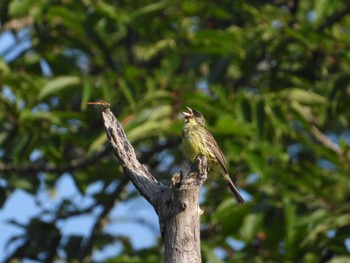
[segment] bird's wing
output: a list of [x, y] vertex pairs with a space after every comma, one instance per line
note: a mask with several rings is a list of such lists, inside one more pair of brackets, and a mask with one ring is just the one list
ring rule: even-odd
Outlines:
[[225, 158], [216, 141], [210, 132], [206, 130], [206, 138], [205, 142], [207, 145], [207, 147], [211, 149], [218, 160], [223, 169], [225, 173], [228, 173], [227, 168], [226, 162]]

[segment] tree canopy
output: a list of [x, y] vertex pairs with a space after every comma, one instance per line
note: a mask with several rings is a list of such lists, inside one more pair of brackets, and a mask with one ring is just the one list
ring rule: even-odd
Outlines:
[[[238, 207], [220, 177], [210, 173], [203, 189], [201, 224], [202, 255], [205, 262], [348, 262], [350, 247], [350, 129], [350, 55], [349, 51], [350, 3], [344, 0], [309, 1], [305, 0], [247, 1], [115, 1], [107, 0], [93, 1], [55, 0], [51, 1], [7, 0], [0, 3], [1, 34], [0, 57], [0, 204], [2, 208], [16, 191], [23, 190], [35, 199], [41, 212], [24, 224], [14, 220], [8, 221], [23, 231], [6, 242], [16, 244], [3, 260], [30, 259], [42, 262], [61, 260], [71, 262], [87, 262], [95, 260], [95, 254], [112, 244], [116, 246], [115, 253], [104, 257], [105, 262], [162, 262], [160, 234], [148, 248], [137, 249], [127, 236], [111, 234], [105, 229], [110, 224], [112, 208], [140, 197], [135, 189], [128, 187], [129, 180], [122, 172], [108, 144], [99, 109], [85, 105], [89, 101], [104, 99], [110, 101], [112, 110], [121, 122], [142, 163], [146, 164], [160, 180], [169, 181], [172, 174], [187, 166], [180, 147], [182, 121], [181, 113], [187, 105], [202, 112], [206, 118], [208, 128], [217, 140], [226, 158], [231, 176], [248, 202]], [[81, 206], [68, 198], [61, 198], [55, 206], [47, 207], [39, 197], [42, 192], [53, 193], [57, 190], [57, 181], [63, 176], [71, 177], [80, 195], [93, 201], [89, 206]], [[89, 235], [64, 235], [63, 230], [66, 220], [84, 215], [92, 217], [94, 222]], [[98, 192], [91, 193], [87, 189], [98, 182], [101, 187]], [[149, 223], [146, 218], [137, 222], [142, 229]]]

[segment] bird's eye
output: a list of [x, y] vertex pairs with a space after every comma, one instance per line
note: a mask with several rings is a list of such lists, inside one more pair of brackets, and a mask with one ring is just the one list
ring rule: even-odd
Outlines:
[[194, 116], [196, 117], [200, 117], [201, 115], [201, 113], [197, 111], [193, 110]]

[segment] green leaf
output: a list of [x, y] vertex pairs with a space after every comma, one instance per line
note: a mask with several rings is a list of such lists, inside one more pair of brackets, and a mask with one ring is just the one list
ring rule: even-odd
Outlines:
[[84, 78], [83, 83], [83, 90], [81, 104], [81, 108], [82, 110], [86, 110], [87, 106], [87, 102], [89, 101], [91, 97], [92, 87], [91, 80], [87, 78]]
[[71, 9], [64, 6], [56, 5], [49, 5], [48, 11], [46, 15], [49, 20], [51, 20], [52, 23], [56, 24], [62, 24], [68, 28], [68, 29], [74, 31], [76, 35], [77, 34], [82, 35], [84, 34], [83, 21], [87, 18], [84, 13], [79, 10], [71, 10]]
[[261, 155], [255, 152], [246, 152], [246, 159], [248, 163], [254, 172], [256, 172], [260, 175], [263, 175], [264, 165], [264, 161]]
[[131, 92], [131, 91], [123, 79], [121, 79], [118, 81], [118, 85], [120, 89], [124, 95], [130, 106], [132, 110], [135, 110], [136, 108], [136, 103], [134, 98]]
[[29, 10], [33, 3], [33, 1], [31, 0], [12, 0], [14, 1], [10, 1], [9, 8], [9, 15], [14, 16], [23, 16], [28, 13]]
[[10, 73], [10, 69], [8, 65], [4, 60], [4, 59], [0, 57], [0, 76], [3, 77]]
[[107, 139], [105, 131], [104, 131], [94, 140], [93, 140], [89, 147], [88, 151], [89, 155], [91, 153], [98, 152], [96, 151], [101, 150], [101, 146], [103, 146], [107, 141]]
[[261, 136], [262, 136], [264, 131], [265, 115], [264, 102], [265, 101], [261, 100], [257, 102], [256, 109], [257, 126], [259, 134]]
[[139, 52], [139, 57], [144, 60], [149, 60], [161, 52], [173, 49], [177, 48], [176, 47], [176, 41], [173, 39], [163, 39], [155, 43], [145, 49], [142, 49], [142, 52]]
[[214, 128], [213, 126], [213, 129], [209, 129], [214, 133], [220, 135], [231, 135], [244, 136], [248, 136], [252, 134], [253, 130], [251, 125], [245, 122], [242, 122], [233, 118], [233, 116], [229, 115], [226, 114], [219, 117]]
[[244, 219], [246, 215], [250, 213], [250, 206], [248, 205], [241, 206], [237, 206], [233, 198], [230, 196], [222, 201], [212, 214], [212, 220], [213, 224], [222, 226], [222, 234], [230, 234], [237, 233], [237, 230], [240, 229]]
[[296, 211], [297, 207], [293, 204], [291, 202], [286, 196], [283, 200], [283, 205], [285, 214], [286, 230], [286, 248], [288, 252], [286, 253], [288, 253], [294, 250], [292, 249], [295, 245], [294, 241], [295, 241], [296, 230], [295, 227], [297, 222]]
[[240, 104], [241, 106], [240, 108], [242, 117], [244, 118], [242, 119], [248, 122], [251, 122], [252, 120], [251, 105], [249, 100], [247, 99], [243, 99]]
[[60, 123], [60, 119], [54, 112], [50, 112], [44, 111], [33, 112], [26, 110], [25, 110], [21, 112], [19, 119], [22, 122], [31, 122], [35, 120], [47, 120], [51, 122], [52, 123], [56, 123], [56, 124]]
[[251, 242], [254, 238], [259, 229], [262, 227], [262, 222], [264, 217], [265, 216], [261, 213], [257, 214], [250, 214], [245, 218], [242, 226], [240, 230], [242, 236], [246, 241]]
[[326, 16], [329, 11], [331, 6], [332, 6], [331, 3], [333, 1], [325, 0], [319, 0], [315, 2], [315, 7], [314, 5], [316, 18], [315, 20], [315, 24], [319, 24], [323, 21], [324, 21]]
[[156, 12], [157, 11], [164, 9], [168, 4], [166, 1], [161, 1], [159, 2], [150, 4], [143, 7], [139, 9], [132, 13], [133, 18], [135, 18], [139, 16], [145, 15]]
[[46, 83], [46, 84], [43, 88], [39, 93], [38, 96], [39, 100], [41, 100], [49, 96], [55, 95], [59, 92], [63, 90], [79, 84], [81, 84], [81, 80], [79, 77], [75, 76], [61, 76], [52, 79]]
[[349, 263], [350, 261], [350, 256], [337, 256], [329, 261], [327, 262], [330, 263]]
[[315, 228], [308, 233], [301, 245], [304, 246], [310, 242], [314, 241], [319, 234], [324, 233], [329, 230], [331, 230], [346, 226], [348, 226], [350, 221], [350, 214], [343, 214], [345, 215], [341, 215], [334, 217], [334, 216], [327, 218], [327, 220], [322, 221], [318, 224], [317, 224]]
[[309, 105], [322, 105], [326, 104], [327, 100], [325, 97], [310, 90], [306, 90], [297, 88], [290, 88], [282, 91], [278, 93], [277, 92], [278, 96], [291, 101], [296, 101], [302, 104]]
[[210, 30], [204, 29], [197, 32], [193, 40], [193, 51], [200, 53], [215, 55], [232, 55], [238, 58], [243, 56], [244, 52], [237, 43], [239, 43], [239, 39], [236, 33], [218, 30]]
[[162, 105], [153, 107], [143, 110], [134, 120], [129, 123], [124, 127], [128, 138], [131, 141], [136, 141], [143, 138], [147, 137], [151, 137], [157, 135], [159, 135], [170, 127], [172, 123], [169, 117], [171, 113], [171, 107], [168, 105]]

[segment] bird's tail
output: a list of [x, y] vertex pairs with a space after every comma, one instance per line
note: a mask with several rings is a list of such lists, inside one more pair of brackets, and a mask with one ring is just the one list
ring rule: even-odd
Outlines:
[[235, 199], [237, 203], [241, 205], [242, 204], [244, 203], [244, 200], [237, 189], [227, 173], [225, 175], [224, 173], [224, 178], [228, 186], [233, 194]]

